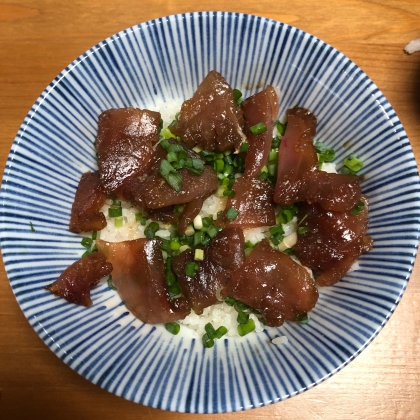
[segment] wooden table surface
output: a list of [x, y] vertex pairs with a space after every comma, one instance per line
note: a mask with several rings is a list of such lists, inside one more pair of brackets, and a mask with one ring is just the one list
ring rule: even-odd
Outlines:
[[[420, 0], [381, 0], [371, 1], [355, 0], [241, 1], [209, 0], [204, 4], [191, 0], [123, 0], [73, 0], [69, 2], [54, 0], [0, 0], [0, 166], [4, 167], [12, 142], [23, 119], [41, 92], [61, 70], [86, 50], [105, 38], [123, 29], [159, 16], [189, 11], [214, 10], [245, 12], [264, 16], [293, 25], [320, 38], [338, 49], [359, 65], [378, 86], [395, 109], [406, 130], [418, 162], [420, 158], [420, 53], [409, 56], [403, 52], [403, 47], [412, 39], [420, 38]], [[393, 316], [373, 343], [347, 367], [320, 385], [287, 401], [244, 412], [205, 416], [209, 419], [406, 419], [420, 419], [420, 346], [420, 261], [416, 262], [407, 290]], [[32, 329], [17, 304], [2, 265], [0, 273], [0, 419], [190, 419], [204, 418], [199, 415], [166, 412], [138, 405], [115, 396], [90, 383], [61, 362], [46, 346]]]

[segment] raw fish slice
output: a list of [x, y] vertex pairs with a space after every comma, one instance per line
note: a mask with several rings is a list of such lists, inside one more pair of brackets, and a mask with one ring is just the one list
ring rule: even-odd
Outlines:
[[222, 295], [232, 297], [245, 303], [260, 312], [264, 317], [268, 326], [281, 326], [285, 320], [294, 321], [298, 315], [313, 310], [318, 299], [318, 292], [314, 280], [306, 269], [293, 260], [287, 255], [271, 248], [268, 240], [263, 240], [254, 248], [245, 262], [233, 275], [232, 279], [222, 291]]
[[113, 243], [97, 240], [96, 242], [99, 252], [103, 253], [113, 266], [112, 279], [118, 293], [129, 311], [143, 322], [152, 324], [172, 322], [183, 318], [191, 311], [188, 302], [183, 297], [172, 300], [167, 290], [163, 256], [161, 250], [161, 241], [156, 239], [138, 239], [136, 240]]
[[97, 252], [93, 252], [70, 265], [59, 277], [56, 281], [44, 288], [55, 295], [63, 298], [69, 302], [74, 303], [88, 307], [93, 303], [90, 297], [90, 290], [99, 283], [102, 278], [110, 274], [113, 268], [111, 263], [107, 262], [105, 256]]
[[132, 108], [123, 108], [121, 109], [110, 109], [100, 114], [98, 124], [98, 132], [96, 143], [99, 171], [102, 189], [108, 194], [117, 195], [125, 182], [136, 176], [146, 173], [152, 168], [154, 151], [152, 146], [159, 140], [158, 133], [161, 115], [157, 112]]
[[182, 105], [178, 121], [170, 128], [171, 132], [183, 139], [183, 141], [192, 146], [199, 144], [203, 149], [211, 151], [216, 150], [221, 151], [230, 150], [234, 150], [238, 151], [241, 144], [245, 139], [245, 135], [243, 134], [244, 122], [242, 112], [239, 106], [235, 102], [232, 89], [220, 73], [213, 70], [209, 72], [197, 89], [192, 98], [185, 101]]
[[217, 296], [217, 292], [225, 286], [230, 279], [233, 272], [241, 266], [245, 259], [244, 248], [244, 237], [241, 229], [237, 228], [228, 228], [218, 233], [204, 249], [204, 260], [197, 262], [199, 269], [197, 273], [192, 277], [186, 275], [185, 270], [188, 263], [194, 261], [194, 249], [190, 249], [183, 252], [178, 256], [174, 257], [172, 261], [172, 266], [178, 280], [178, 283], [183, 293], [189, 301], [194, 311], [198, 314], [203, 314], [203, 309], [218, 302]]
[[[246, 125], [245, 131], [249, 145], [249, 149], [246, 155], [244, 177], [257, 177], [261, 170], [267, 162], [271, 147], [273, 134], [274, 122], [277, 118], [278, 112], [278, 98], [275, 90], [272, 86], [268, 86], [262, 91], [257, 93], [243, 101], [241, 105]], [[259, 123], [264, 123], [266, 127], [266, 131], [257, 135], [252, 134], [249, 128]]]
[[101, 190], [100, 186], [99, 173], [97, 172], [88, 172], [83, 174], [79, 182], [72, 207], [69, 228], [70, 231], [76, 233], [94, 231], [92, 230], [98, 231], [104, 228], [107, 224], [105, 216], [102, 212], [99, 211], [106, 201], [107, 197]]

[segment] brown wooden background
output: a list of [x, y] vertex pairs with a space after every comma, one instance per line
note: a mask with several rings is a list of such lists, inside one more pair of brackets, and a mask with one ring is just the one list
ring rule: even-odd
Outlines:
[[[34, 102], [50, 81], [66, 66], [86, 50], [105, 38], [123, 29], [150, 19], [173, 13], [204, 10], [236, 11], [261, 15], [291, 24], [320, 38], [338, 49], [359, 65], [378, 86], [393, 106], [406, 129], [418, 162], [420, 158], [420, 53], [410, 56], [403, 53], [403, 48], [411, 39], [420, 38], [420, 0], [392, 0], [380, 1], [346, 0], [314, 1], [304, 0], [250, 1], [208, 0], [202, 3], [190, 0], [92, 0], [88, 1], [28, 0], [0, 0], [0, 166], [4, 167], [12, 142], [21, 123]], [[406, 292], [394, 315], [373, 343], [352, 363], [330, 379], [309, 391], [284, 402], [246, 412], [205, 416], [165, 412], [131, 403], [106, 392], [88, 382], [61, 362], [43, 343], [29, 325], [15, 300], [2, 265], [0, 271], [0, 420], [31, 419], [189, 419], [297, 419], [420, 419], [420, 266], [417, 262]]]

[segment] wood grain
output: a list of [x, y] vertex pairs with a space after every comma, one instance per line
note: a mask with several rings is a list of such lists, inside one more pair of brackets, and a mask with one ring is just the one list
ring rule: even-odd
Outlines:
[[[402, 49], [411, 39], [420, 38], [420, 2], [391, 0], [381, 1], [342, 0], [318, 1], [242, 1], [208, 0], [205, 4], [190, 0], [179, 2], [171, 0], [123, 1], [100, 0], [63, 2], [55, 0], [9, 0], [0, 4], [0, 165], [4, 167], [14, 137], [27, 112], [48, 83], [66, 66], [91, 46], [116, 32], [141, 22], [164, 15], [207, 9], [252, 13], [289, 23], [318, 37], [337, 48], [362, 68], [385, 95], [396, 111], [406, 130], [418, 163], [420, 158], [420, 53], [409, 56]], [[245, 412], [204, 416], [209, 419], [344, 419], [420, 419], [420, 346], [420, 265], [416, 262], [407, 290], [395, 313], [375, 340], [348, 366], [316, 387], [287, 401]], [[197, 419], [203, 416], [160, 411], [129, 402], [108, 393], [88, 382], [61, 362], [36, 335], [23, 315], [14, 297], [2, 265], [0, 272], [0, 419], [80, 419]]]

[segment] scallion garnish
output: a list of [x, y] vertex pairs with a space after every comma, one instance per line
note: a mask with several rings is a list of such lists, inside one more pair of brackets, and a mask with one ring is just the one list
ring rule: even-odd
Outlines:
[[309, 232], [309, 227], [303, 226], [300, 227], [299, 226], [297, 231], [299, 235], [300, 233], [301, 235], [306, 233]]
[[83, 237], [81, 241], [81, 245], [85, 248], [90, 249], [93, 243], [93, 241], [92, 239], [88, 237]]
[[251, 317], [246, 324], [238, 324], [237, 329], [238, 333], [241, 337], [255, 330], [255, 323], [253, 319]]
[[358, 215], [363, 210], [364, 206], [364, 202], [362, 201], [360, 201], [356, 206], [351, 209], [351, 213], [354, 215]]
[[180, 329], [180, 324], [176, 322], [172, 322], [168, 323], [165, 323], [165, 327], [167, 331], [174, 335], [176, 335], [179, 333]]
[[110, 218], [121, 217], [122, 215], [122, 207], [109, 207], [108, 211], [108, 215]]
[[185, 274], [189, 277], [194, 277], [196, 273], [199, 269], [199, 265], [195, 262], [191, 261], [186, 264], [185, 270]]
[[110, 289], [113, 290], [117, 290], [113, 282], [112, 276], [110, 275], [109, 275], [107, 280], [107, 284]]
[[162, 159], [159, 172], [161, 175], [174, 190], [178, 192], [182, 190], [182, 177], [169, 162], [168, 160], [164, 159]]
[[323, 162], [330, 162], [334, 160], [335, 156], [335, 152], [334, 149], [329, 149], [325, 144], [321, 142], [317, 142], [316, 144], [315, 142], [315, 149], [317, 153], [318, 157], [318, 163], [320, 168]]
[[30, 228], [30, 230], [33, 232], [35, 232], [35, 229], [31, 221], [29, 222]]
[[116, 228], [120, 228], [123, 227], [124, 223], [124, 218], [121, 216], [117, 217], [115, 217], [114, 220], [114, 224]]
[[235, 302], [235, 299], [231, 297], [227, 296], [224, 301], [226, 301], [224, 302], [230, 306], [234, 306]]
[[150, 239], [154, 238], [156, 233], [159, 229], [159, 224], [155, 222], [152, 222], [145, 228], [144, 233], [146, 237], [146, 238]]
[[309, 322], [310, 318], [309, 314], [307, 313], [301, 313], [303, 314], [299, 314], [296, 318], [296, 321], [301, 324], [307, 324]]
[[207, 333], [203, 335], [202, 339], [203, 345], [207, 348], [212, 348], [214, 345], [214, 340], [210, 338], [209, 337]]
[[262, 122], [260, 122], [250, 127], [250, 132], [251, 130], [252, 134], [257, 135], [265, 132], [267, 129], [266, 125]]
[[242, 101], [241, 100], [242, 96], [242, 92], [239, 90], [235, 88], [234, 90], [233, 88], [233, 94], [235, 102], [239, 105]]
[[286, 126], [286, 124], [282, 124], [280, 121], [276, 121], [275, 124], [276, 129], [277, 127], [277, 131], [280, 136], [283, 136], [285, 132]]
[[203, 261], [204, 259], [204, 250], [197, 248], [196, 250], [195, 248], [194, 259], [194, 260], [199, 261]]
[[246, 152], [248, 151], [250, 146], [249, 143], [245, 142], [241, 144], [240, 148], [240, 152]]
[[[363, 162], [355, 156], [353, 155], [352, 155], [344, 159], [343, 163], [344, 167], [343, 166], [342, 172], [349, 173], [355, 173], [359, 171], [363, 166]], [[348, 171], [345, 171], [347, 167]]]
[[239, 214], [239, 211], [234, 208], [235, 207], [231, 207], [227, 210], [226, 215], [226, 217], [230, 220], [235, 220]]
[[238, 312], [237, 319], [238, 324], [247, 324], [249, 320], [249, 314], [245, 312]]

